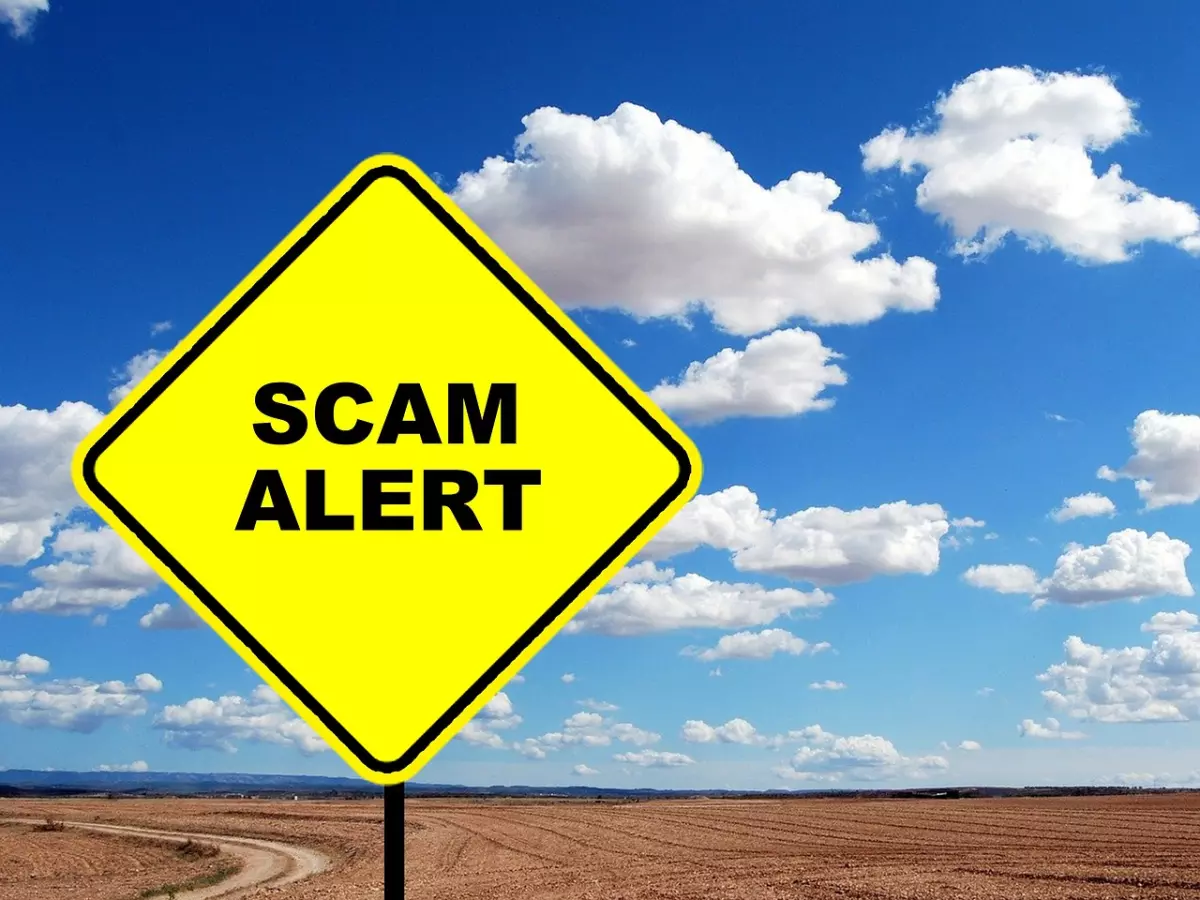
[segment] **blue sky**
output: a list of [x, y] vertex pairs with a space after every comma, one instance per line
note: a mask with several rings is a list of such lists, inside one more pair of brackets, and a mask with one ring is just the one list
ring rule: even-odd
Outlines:
[[[419, 778], [474, 783], [764, 787], [869, 784], [1193, 781], [1200, 730], [1200, 643], [1187, 555], [1200, 538], [1200, 418], [1195, 387], [1200, 123], [1190, 112], [1200, 70], [1190, 38], [1200, 13], [1177, 4], [1168, 17], [1060, 3], [1033, 29], [1015, 6], [976, 20], [946, 4], [806, 13], [781, 3], [730, 12], [719, 5], [612, 5], [606, 15], [481, 7], [468, 18], [364, 4], [330, 17], [327, 4], [270, 1], [228, 11], [210, 5], [0, 0], [4, 194], [0, 228], [0, 766], [85, 769], [141, 763], [154, 770], [346, 773], [206, 627], [160, 627], [178, 601], [78, 503], [67, 472], [72, 449], [125, 385], [194, 325], [361, 158], [399, 152], [438, 176], [482, 227], [690, 432], [705, 460], [702, 494], [655, 542], [639, 565], [588, 608]], [[579, 230], [588, 260], [537, 238], [548, 220]]]

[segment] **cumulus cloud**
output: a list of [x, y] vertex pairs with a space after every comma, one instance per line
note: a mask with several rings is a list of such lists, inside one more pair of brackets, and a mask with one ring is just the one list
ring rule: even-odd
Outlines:
[[1099, 493], [1091, 492], [1083, 494], [1065, 498], [1061, 506], [1051, 512], [1051, 518], [1055, 521], [1061, 523], [1078, 518], [1085, 517], [1113, 516], [1116, 512], [1116, 507], [1111, 499]]
[[760, 508], [756, 494], [744, 486], [735, 485], [711, 494], [697, 494], [655, 536], [639, 554], [647, 560], [659, 561], [706, 546], [722, 550], [735, 551], [746, 547], [770, 530], [775, 511]]
[[865, 170], [876, 171], [895, 168], [906, 174], [921, 170], [924, 174], [916, 193], [917, 206], [950, 227], [956, 239], [955, 252], [966, 257], [990, 254], [1011, 235], [1033, 249], [1053, 248], [1084, 263], [1112, 263], [1127, 260], [1135, 247], [1147, 241], [1173, 244], [1191, 252], [1200, 251], [1200, 217], [1190, 204], [1158, 196], [1124, 178], [1120, 165], [1112, 164], [1101, 176], [1095, 173], [1092, 156], [1139, 132], [1132, 101], [1121, 94], [1108, 74], [1045, 73], [1029, 68], [1005, 67], [976, 71], [938, 99], [931, 119], [912, 129], [888, 128], [862, 146]]
[[761, 660], [768, 659], [778, 653], [796, 656], [806, 653], [815, 654], [831, 648], [829, 643], [823, 642], [812, 644], [786, 630], [775, 628], [756, 632], [744, 631], [722, 636], [713, 648], [686, 647], [680, 655], [693, 656], [702, 661], [712, 661], [724, 659], [746, 659]]
[[827, 387], [847, 384], [847, 375], [834, 361], [843, 357], [825, 346], [818, 335], [801, 329], [786, 329], [753, 339], [741, 350], [726, 348], [704, 361], [691, 363], [678, 379], [662, 381], [648, 395], [661, 407], [684, 423], [702, 425], [737, 417], [783, 418], [832, 408], [836, 400], [823, 394]]
[[751, 746], [761, 746], [777, 744], [780, 740], [761, 734], [747, 719], [735, 718], [719, 726], [712, 726], [701, 720], [689, 720], [682, 726], [681, 735], [684, 740], [690, 743], [727, 743]]
[[79, 678], [58, 679], [42, 678], [50, 671], [50, 664], [46, 659], [28, 654], [21, 654], [14, 660], [0, 660], [0, 720], [31, 728], [51, 728], [86, 734], [94, 733], [106, 720], [144, 715], [148, 708], [147, 695], [161, 691], [163, 682], [147, 672], [137, 675], [131, 683], [112, 680], [98, 683]]
[[1039, 739], [1079, 740], [1086, 738], [1086, 734], [1079, 731], [1063, 730], [1061, 723], [1055, 718], [1046, 718], [1043, 724], [1030, 719], [1024, 719], [1018, 726], [1018, 732], [1021, 736]]
[[695, 762], [691, 757], [680, 753], [650, 750], [620, 753], [613, 756], [614, 761], [621, 762], [641, 767], [670, 768], [691, 765]]
[[590, 776], [599, 774], [599, 771], [585, 764], [581, 763], [574, 766], [572, 770], [573, 774], [579, 776]]
[[147, 613], [138, 620], [141, 628], [151, 630], [182, 630], [199, 628], [203, 624], [203, 620], [189, 607], [182, 603], [158, 603]]
[[989, 589], [1002, 594], [1036, 594], [1039, 589], [1040, 581], [1035, 570], [1027, 566], [1011, 564], [996, 565], [992, 564], [982, 564], [970, 568], [964, 574], [964, 579], [974, 587]]
[[102, 413], [86, 403], [67, 402], [52, 410], [31, 409], [22, 405], [0, 406], [0, 565], [23, 565], [42, 556], [44, 543], [64, 517], [82, 504], [71, 479], [72, 458], [76, 447], [102, 419]]
[[900, 753], [891, 741], [876, 735], [841, 736], [824, 730], [819, 724], [789, 733], [788, 738], [802, 744], [786, 766], [777, 767], [774, 771], [779, 777], [790, 780], [829, 782], [848, 781], [875, 781], [902, 778], [919, 779], [949, 769], [949, 762], [942, 756], [909, 757]]
[[31, 612], [61, 615], [90, 615], [99, 610], [121, 609], [132, 600], [149, 592], [161, 583], [156, 573], [110, 528], [93, 529], [82, 524], [59, 529], [53, 540], [52, 550], [58, 561], [35, 568], [28, 573], [40, 584], [11, 601], [8, 608], [13, 612]]
[[1190, 546], [1161, 532], [1150, 535], [1134, 529], [1126, 529], [1109, 535], [1104, 544], [1087, 547], [1074, 543], [1068, 544], [1058, 559], [1053, 574], [1041, 580], [1030, 567], [1015, 565], [984, 565], [973, 567], [964, 574], [965, 580], [972, 585], [1004, 593], [1020, 593], [1032, 596], [1038, 605], [1049, 601], [1081, 605], [1168, 595], [1189, 597], [1195, 594], [1187, 575], [1185, 563], [1191, 551]]
[[1177, 616], [1169, 622], [1157, 616], [1144, 629], [1154, 634], [1152, 645], [1109, 649], [1087, 643], [1077, 636], [1071, 636], [1063, 644], [1065, 660], [1050, 667], [1037, 678], [1046, 688], [1041, 692], [1050, 709], [1073, 718], [1104, 723], [1146, 722], [1179, 722], [1200, 720], [1200, 632], [1183, 628], [1186, 620], [1178, 618], [1179, 614], [1168, 614]]
[[769, 188], [758, 185], [714, 138], [628, 102], [609, 115], [593, 118], [545, 106], [524, 117], [512, 159], [489, 157], [478, 171], [461, 174], [451, 196], [548, 294], [564, 307], [617, 308], [640, 318], [681, 316], [706, 311], [720, 329], [745, 336], [768, 331], [796, 318], [822, 324], [870, 322], [890, 311], [931, 311], [939, 298], [934, 264], [917, 256], [900, 262], [885, 252], [864, 258], [881, 240], [875, 224], [853, 221], [831, 208], [841, 190], [824, 174], [800, 172]]
[[1200, 624], [1200, 616], [1185, 610], [1174, 612], [1159, 612], [1154, 614], [1148, 622], [1142, 624], [1140, 631], [1154, 633], [1166, 633], [1188, 631]]
[[565, 684], [571, 684], [576, 680], [576, 676], [572, 673], [564, 673], [560, 678], [561, 682]]
[[561, 730], [522, 740], [513, 744], [512, 748], [523, 755], [538, 759], [545, 758], [546, 754], [565, 747], [578, 746], [592, 747], [609, 746], [615, 741], [641, 747], [651, 745], [661, 740], [661, 735], [626, 722], [617, 722], [596, 712], [577, 712], [564, 720]]
[[588, 698], [584, 700], [577, 701], [578, 704], [590, 710], [598, 712], [613, 712], [619, 709], [618, 705], [605, 701], [600, 701]]
[[518, 726], [523, 720], [521, 716], [516, 714], [511, 700], [505, 692], [501, 691], [491, 698], [479, 713], [465, 724], [455, 737], [467, 744], [490, 747], [494, 749], [505, 749], [509, 743], [499, 732], [509, 730]]
[[222, 696], [215, 700], [205, 697], [194, 698], [181, 705], [167, 705], [154, 720], [154, 727], [164, 732], [164, 739], [169, 745], [191, 750], [213, 749], [228, 753], [237, 752], [239, 742], [253, 742], [292, 747], [308, 757], [323, 752], [329, 747], [304, 721], [292, 714], [275, 692], [266, 685], [259, 685], [249, 698], [231, 694]]
[[754, 584], [715, 582], [697, 574], [674, 577], [667, 581], [626, 582], [598, 595], [563, 628], [567, 633], [594, 632], [617, 636], [629, 636], [687, 628], [733, 628], [763, 625], [794, 610], [820, 608], [829, 604], [832, 598], [819, 590], [809, 593], [790, 588], [770, 589]]
[[661, 560], [705, 546], [732, 552], [732, 564], [740, 571], [764, 573], [825, 586], [863, 581], [879, 575], [931, 574], [939, 568], [940, 542], [951, 526], [943, 509], [938, 504], [912, 504], [902, 501], [848, 511], [833, 507], [813, 507], [779, 518], [774, 510], [760, 508], [756, 494], [740, 485], [693, 498], [656, 536], [640, 554], [646, 559]]
[[809, 683], [809, 689], [813, 690], [830, 691], [840, 691], [846, 689], [846, 684], [842, 682], [833, 680], [827, 680], [823, 681]]
[[115, 405], [132, 391], [158, 364], [165, 357], [163, 353], [157, 350], [151, 349], [138, 354], [125, 363], [115, 376], [117, 383], [109, 393], [109, 402]]
[[1195, 503], [1200, 497], [1200, 415], [1162, 413], [1157, 410], [1147, 410], [1137, 416], [1130, 431], [1135, 453], [1118, 471], [1103, 465], [1096, 475], [1104, 480], [1131, 479], [1147, 510]]
[[145, 761], [139, 760], [128, 764], [103, 764], [95, 767], [94, 771], [99, 772], [138, 773], [149, 772], [149, 765]]
[[0, 0], [0, 20], [7, 22], [13, 37], [25, 37], [31, 32], [34, 21], [38, 15], [48, 11], [50, 7], [49, 0]]
[[970, 752], [980, 751], [982, 749], [982, 745], [978, 742], [973, 740], [964, 740], [959, 743], [958, 748], [960, 750]]
[[769, 529], [748, 546], [733, 553], [733, 564], [738, 570], [771, 574], [821, 585], [837, 585], [864, 581], [879, 575], [932, 574], [939, 566], [939, 542], [948, 529], [945, 511], [937, 504], [910, 504], [905, 500], [874, 507], [848, 511], [833, 507], [811, 508], [774, 521]]

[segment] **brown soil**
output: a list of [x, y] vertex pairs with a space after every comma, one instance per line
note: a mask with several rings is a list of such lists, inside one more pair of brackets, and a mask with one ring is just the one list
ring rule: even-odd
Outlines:
[[824, 900], [854, 898], [881, 900], [1056, 898], [1131, 900], [1200, 899], [1200, 794], [1005, 800], [916, 800], [656, 801], [633, 803], [563, 803], [408, 800], [405, 828], [407, 900], [679, 900]]
[[[229, 896], [229, 900], [246, 898], [282, 900], [381, 900], [383, 887], [383, 801], [302, 801], [194, 799], [64, 800], [0, 800], [0, 817], [53, 818], [70, 821], [105, 823], [224, 836], [246, 837], [275, 841], [318, 851], [329, 859], [329, 869], [295, 884], [256, 888]], [[94, 895], [75, 889], [82, 882], [76, 873], [85, 869], [63, 870], [57, 894], [5, 894], [0, 887], [0, 900], [73, 900]], [[136, 893], [112, 895], [111, 900], [134, 900]], [[0, 873], [6, 871], [5, 858], [0, 855]], [[109, 895], [95, 894], [95, 900], [110, 900]]]
[[43, 830], [31, 825], [0, 824], [0, 900], [47, 900], [51, 898], [86, 897], [90, 900], [132, 900], [153, 889], [207, 877], [217, 878], [232, 874], [240, 860], [218, 853], [216, 847], [191, 846], [183, 849], [182, 843], [140, 839], [122, 835], [102, 834], [69, 827], [58, 830]]

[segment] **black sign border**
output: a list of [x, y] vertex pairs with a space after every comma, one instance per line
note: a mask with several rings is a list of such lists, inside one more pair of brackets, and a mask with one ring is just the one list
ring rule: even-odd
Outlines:
[[[166, 371], [87, 452], [82, 464], [83, 479], [96, 497], [156, 556], [260, 662], [330, 730], [366, 768], [381, 774], [395, 774], [412, 764], [510, 664], [560, 616], [592, 582], [682, 494], [691, 479], [693, 464], [687, 450], [507, 271], [412, 174], [394, 165], [379, 165], [368, 170]], [[679, 465], [678, 478], [550, 607], [400, 757], [390, 761], [375, 758], [286, 668], [225, 609], [223, 605], [102, 485], [95, 470], [100, 457], [185, 370], [254, 302], [374, 181], [391, 177], [405, 187], [452, 235], [652, 433], [673, 454]], [[404, 635], [396, 635], [396, 652], [403, 652]]]

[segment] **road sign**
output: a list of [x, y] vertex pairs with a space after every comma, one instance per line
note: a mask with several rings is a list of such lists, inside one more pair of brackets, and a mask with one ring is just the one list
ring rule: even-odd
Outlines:
[[407, 781], [692, 497], [700, 480], [700, 459], [686, 436], [411, 162], [388, 154], [363, 162], [112, 411], [75, 454], [75, 481], [84, 499], [363, 777], [382, 785]]

